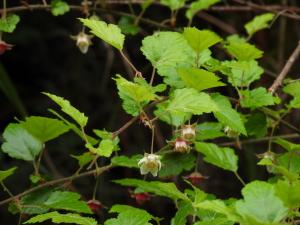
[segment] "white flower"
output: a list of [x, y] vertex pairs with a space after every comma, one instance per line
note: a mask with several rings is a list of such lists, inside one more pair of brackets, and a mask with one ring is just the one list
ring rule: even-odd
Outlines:
[[177, 137], [174, 143], [174, 151], [177, 152], [184, 153], [188, 153], [190, 150], [190, 145], [189, 147], [190, 142], [189, 142], [184, 139], [180, 137]]
[[196, 133], [195, 125], [184, 125], [181, 130], [181, 134], [184, 139], [193, 139], [195, 137]]
[[148, 174], [150, 172], [153, 176], [157, 176], [158, 171], [161, 169], [161, 165], [160, 156], [153, 154], [151, 154], [145, 153], [143, 158], [138, 162], [138, 166], [140, 167], [140, 171], [142, 175]]
[[92, 44], [91, 40], [92, 36], [90, 35], [85, 34], [87, 33], [82, 32], [81, 31], [78, 35], [74, 36], [71, 37], [76, 41], [76, 44], [79, 49], [83, 54], [87, 53], [88, 50], [90, 45]]

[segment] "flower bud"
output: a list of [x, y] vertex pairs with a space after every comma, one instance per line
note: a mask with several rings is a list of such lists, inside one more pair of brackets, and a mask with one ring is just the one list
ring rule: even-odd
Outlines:
[[2, 40], [0, 40], [0, 55], [4, 54], [7, 50], [11, 50], [13, 46], [14, 45], [9, 44]]
[[92, 36], [90, 35], [85, 34], [87, 33], [81, 32], [76, 36], [72, 36], [72, 37], [76, 42], [76, 44], [80, 51], [84, 54], [86, 54], [88, 50], [90, 45], [92, 44], [91, 40]]
[[146, 192], [142, 192], [138, 193], [133, 193], [132, 192], [131, 197], [135, 199], [138, 204], [141, 205], [146, 202], [150, 200], [151, 198], [150, 194]]
[[195, 125], [184, 125], [181, 130], [181, 136], [185, 139], [193, 139], [195, 137], [196, 133]]
[[201, 182], [202, 181], [205, 179], [209, 179], [208, 178], [207, 176], [203, 176], [201, 173], [197, 172], [194, 172], [189, 175], [184, 178], [188, 180], [193, 184], [193, 185], [198, 186]]
[[233, 130], [228, 126], [227, 125], [224, 129], [224, 131], [227, 137], [231, 138], [235, 138], [239, 136], [239, 133]]
[[177, 137], [175, 141], [173, 143], [174, 147], [174, 151], [177, 152], [184, 153], [188, 153], [190, 150], [190, 145], [189, 147], [190, 142], [189, 142], [184, 139], [180, 137]]
[[148, 174], [150, 172], [153, 176], [157, 176], [158, 171], [161, 169], [161, 165], [160, 156], [153, 154], [151, 154], [145, 153], [144, 157], [138, 162], [138, 166], [140, 167], [140, 171], [142, 175]]
[[92, 200], [94, 199], [90, 200], [87, 202], [88, 207], [90, 208], [93, 213], [98, 214], [99, 214], [103, 207], [103, 206], [100, 201], [96, 200]]

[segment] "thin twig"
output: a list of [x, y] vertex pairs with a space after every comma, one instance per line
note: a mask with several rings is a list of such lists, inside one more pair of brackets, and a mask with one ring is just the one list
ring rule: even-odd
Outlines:
[[277, 78], [273, 83], [269, 89], [268, 89], [271, 94], [274, 94], [279, 86], [281, 85], [285, 77], [286, 77], [292, 66], [297, 59], [299, 55], [300, 51], [300, 41], [299, 41], [297, 46], [288, 60], [281, 72]]
[[2, 201], [0, 201], [0, 206], [1, 206], [10, 202], [18, 199], [24, 196], [37, 190], [41, 189], [45, 187], [52, 186], [61, 183], [68, 182], [68, 181], [91, 175], [96, 174], [98, 175], [112, 168], [112, 165], [106, 165], [108, 166], [101, 167], [97, 169], [92, 170], [78, 174], [63, 178], [54, 180], [41, 184], [40, 185], [27, 190], [23, 192], [12, 197], [6, 199]]

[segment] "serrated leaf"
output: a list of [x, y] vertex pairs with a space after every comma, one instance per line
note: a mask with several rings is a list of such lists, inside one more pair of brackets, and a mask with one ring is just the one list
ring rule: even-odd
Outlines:
[[0, 182], [2, 182], [8, 177], [14, 174], [14, 173], [17, 168], [18, 167], [13, 167], [7, 170], [0, 170]]
[[118, 25], [120, 28], [122, 32], [122, 33], [126, 34], [133, 35], [137, 34], [139, 32], [139, 28], [135, 23], [134, 19], [131, 17], [126, 16], [122, 16], [119, 21], [118, 24]]
[[61, 97], [48, 93], [42, 93], [44, 94], [54, 101], [54, 102], [60, 106], [62, 111], [64, 112], [76, 121], [81, 128], [85, 127], [88, 121], [88, 118], [82, 113], [70, 104], [70, 102]]
[[190, 88], [184, 88], [182, 89], [177, 89], [174, 91], [174, 95], [172, 97], [169, 101], [166, 110], [167, 111], [171, 113], [190, 113], [196, 115], [201, 115], [202, 113], [206, 113], [215, 112], [219, 110], [218, 106], [215, 103], [208, 94], [202, 92], [200, 93], [194, 89]]
[[70, 11], [70, 8], [67, 2], [60, 0], [52, 0], [51, 3], [51, 11], [54, 16], [64, 15], [66, 13]]
[[227, 45], [225, 45], [225, 47], [230, 54], [235, 58], [240, 61], [249, 61], [257, 59], [262, 57], [263, 56], [263, 52], [255, 47], [255, 46], [245, 42], [231, 42]]
[[190, 87], [200, 91], [211, 88], [215, 87], [224, 86], [225, 84], [219, 81], [221, 79], [218, 77], [213, 73], [202, 69], [192, 68], [179, 68], [178, 67], [177, 72], [185, 84], [186, 87]]
[[119, 75], [114, 79], [118, 89], [118, 93], [120, 97], [123, 101], [122, 105], [125, 111], [129, 114], [135, 116], [139, 114], [141, 109], [148, 103], [153, 100], [154, 100], [158, 97], [155, 93], [157, 90], [149, 85], [144, 83], [145, 84], [141, 84], [141, 82], [139, 79], [139, 83], [129, 81]]
[[184, 85], [176, 71], [176, 68], [183, 67], [193, 67], [195, 60], [195, 54], [184, 38], [180, 33], [174, 32], [156, 32], [156, 33], [143, 39], [142, 44], [141, 50], [145, 56], [157, 70], [158, 74], [164, 77], [164, 82], [169, 85], [180, 89]]
[[60, 209], [72, 211], [80, 213], [92, 213], [86, 202], [79, 200], [81, 196], [77, 193], [73, 192], [61, 191], [54, 191], [49, 197], [45, 203], [44, 201], [44, 205], [50, 208], [56, 209]]
[[226, 126], [228, 126], [233, 130], [235, 131], [247, 135], [246, 130], [240, 115], [237, 111], [233, 109], [230, 102], [226, 97], [216, 93], [212, 95], [212, 99], [214, 100], [217, 105], [219, 109], [219, 111], [214, 112], [214, 116], [219, 120], [219, 122]]
[[269, 224], [278, 223], [288, 214], [288, 209], [284, 206], [282, 201], [275, 195], [275, 190], [272, 184], [260, 181], [255, 181], [248, 184], [242, 189], [242, 194], [245, 200], [240, 200], [236, 202], [235, 207], [236, 211], [242, 218], [241, 223], [246, 225], [259, 224]]
[[184, 29], [183, 35], [185, 39], [186, 39], [188, 43], [196, 53], [197, 54], [198, 54], [209, 48], [214, 45], [222, 41], [222, 38], [220, 37], [215, 33], [209, 30], [200, 30], [194, 27], [188, 27]]
[[24, 128], [30, 133], [37, 138], [42, 142], [46, 142], [50, 140], [54, 139], [59, 136], [66, 132], [70, 129], [66, 124], [59, 120], [51, 118], [36, 116], [30, 116], [32, 117], [27, 117], [25, 121], [19, 121], [23, 128]]
[[284, 203], [286, 207], [291, 208], [299, 208], [300, 206], [300, 181], [298, 180], [292, 183], [286, 180], [280, 180], [275, 184], [275, 188], [276, 194]]
[[108, 24], [103, 21], [90, 19], [84, 19], [80, 18], [79, 20], [87, 27], [91, 29], [91, 33], [92, 33], [99, 38], [116, 48], [121, 51], [123, 48], [125, 37], [121, 32], [121, 29], [116, 25], [112, 24]]
[[202, 140], [213, 139], [224, 136], [226, 135], [222, 132], [222, 126], [220, 123], [214, 122], [206, 122], [204, 123], [198, 124], [196, 128], [196, 140]]
[[205, 155], [204, 160], [205, 161], [221, 168], [225, 170], [230, 170], [228, 171], [236, 172], [238, 168], [238, 158], [233, 149], [229, 148], [223, 148], [219, 147], [216, 145], [211, 143], [197, 142], [195, 144], [195, 149], [199, 152], [203, 153]]
[[133, 155], [133, 156], [129, 158], [129, 157], [122, 155], [124, 156], [116, 156], [111, 159], [111, 161], [112, 165], [117, 166], [119, 166], [131, 168], [139, 168], [138, 164], [139, 160], [143, 158], [143, 155], [137, 154], [139, 155]]
[[186, 225], [187, 221], [187, 217], [190, 215], [194, 214], [194, 209], [192, 205], [190, 203], [186, 202], [180, 202], [178, 205], [178, 209], [174, 217], [171, 221], [171, 225]]
[[100, 142], [98, 148], [97, 146], [96, 152], [99, 156], [110, 157], [113, 151], [115, 146], [113, 141], [110, 139], [105, 139]]
[[184, 194], [178, 190], [174, 183], [167, 183], [156, 181], [150, 181], [150, 182], [142, 180], [125, 178], [127, 179], [114, 180], [115, 183], [125, 186], [132, 186], [140, 188], [145, 192], [153, 193], [157, 195], [167, 197], [172, 199], [175, 200], [181, 199], [182, 200], [189, 201], [188, 197]]
[[118, 217], [116, 218], [106, 220], [104, 224], [107, 225], [152, 225], [148, 222], [154, 217], [146, 211], [141, 209], [135, 208], [131, 206], [125, 205], [113, 205], [109, 212], [112, 213], [118, 213]]
[[209, 210], [226, 216], [227, 219], [233, 221], [238, 221], [239, 219], [237, 215], [235, 214], [234, 210], [227, 206], [223, 201], [219, 200], [207, 200], [200, 203], [196, 204], [195, 203], [195, 207], [202, 209]]
[[25, 222], [24, 224], [39, 223], [43, 222], [47, 220], [51, 220], [54, 223], [71, 223], [81, 225], [97, 225], [97, 223], [93, 218], [87, 217], [83, 217], [78, 214], [73, 214], [69, 213], [65, 214], [62, 214], [56, 211], [48, 213], [39, 215], [32, 218]]
[[277, 138], [277, 139], [273, 141], [275, 143], [279, 145], [289, 152], [298, 151], [300, 150], [300, 144], [296, 144], [289, 141], [285, 140], [281, 138]]
[[283, 91], [288, 94], [289, 94], [294, 97], [300, 97], [300, 81], [297, 81], [290, 83], [285, 86], [284, 85]]
[[269, 21], [270, 23], [273, 19], [275, 15], [272, 13], [264, 13], [266, 14], [259, 15], [257, 16], [246, 24], [245, 23], [245, 28], [247, 32], [250, 37], [255, 33], [258, 31], [269, 27]]
[[182, 172], [191, 170], [195, 165], [196, 157], [192, 154], [184, 154], [184, 155], [180, 153], [175, 153], [171, 154], [166, 154], [162, 157], [161, 162], [163, 166], [161, 170], [159, 172], [159, 177], [177, 176], [178, 175]]
[[265, 88], [261, 87], [258, 88], [250, 90], [243, 90], [240, 92], [242, 96], [242, 98], [240, 102], [242, 107], [250, 108], [253, 109], [258, 108], [264, 106], [274, 105], [275, 103], [272, 94], [268, 92]]
[[238, 87], [246, 87], [250, 85], [253, 81], [260, 79], [260, 78], [264, 71], [263, 70], [258, 64], [256, 61], [252, 60], [253, 61], [226, 61], [222, 62], [223, 69], [220, 71], [228, 77], [228, 82], [230, 82], [233, 86]]
[[221, 1], [219, 0], [199, 0], [192, 2], [192, 3], [186, 12], [186, 16], [190, 21], [198, 11], [202, 10], [207, 9], [213, 5]]
[[196, 222], [194, 225], [234, 225], [234, 222], [230, 221], [226, 218], [213, 218], [209, 220]]
[[5, 18], [1, 18], [0, 21], [0, 31], [6, 32], [8, 33], [12, 33], [15, 29], [20, 20], [20, 17], [18, 15], [14, 14], [11, 14], [9, 15]]
[[264, 113], [259, 112], [255, 112], [250, 115], [245, 124], [246, 129], [249, 136], [254, 136], [258, 138], [260, 137], [264, 137], [266, 135], [267, 131], [267, 119]]
[[43, 143], [33, 136], [24, 128], [19, 124], [10, 123], [5, 129], [3, 135], [4, 140], [5, 140], [1, 147], [2, 147], [3, 152], [7, 153], [10, 157], [27, 161], [33, 161], [38, 154], [40, 153], [44, 146]]
[[184, 6], [184, 4], [186, 0], [160, 0], [161, 4], [168, 6], [172, 11], [176, 10]]

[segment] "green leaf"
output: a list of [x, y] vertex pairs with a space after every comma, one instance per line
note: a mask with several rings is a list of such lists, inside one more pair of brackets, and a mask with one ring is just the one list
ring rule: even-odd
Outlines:
[[248, 184], [242, 189], [242, 194], [245, 200], [240, 200], [236, 202], [235, 207], [237, 212], [242, 218], [241, 223], [246, 225], [259, 224], [269, 224], [278, 223], [288, 214], [288, 209], [284, 206], [282, 201], [275, 195], [275, 191], [274, 187], [270, 184], [265, 182], [259, 181], [255, 181]]
[[248, 61], [257, 59], [262, 57], [263, 56], [263, 52], [255, 47], [255, 46], [245, 42], [231, 42], [227, 45], [225, 45], [225, 47], [230, 54], [238, 60], [241, 61]]
[[267, 133], [267, 119], [264, 113], [259, 112], [255, 112], [250, 115], [245, 124], [246, 129], [249, 136], [254, 136], [258, 138], [260, 137], [264, 137]]
[[0, 170], [0, 182], [2, 182], [8, 177], [14, 174], [14, 173], [17, 168], [18, 167], [13, 167], [7, 170]]
[[223, 201], [219, 200], [207, 200], [205, 201], [204, 201], [195, 205], [195, 207], [202, 209], [209, 210], [226, 216], [227, 219], [233, 221], [238, 221], [239, 219], [237, 215], [235, 214], [234, 210], [227, 206]]
[[175, 89], [174, 94], [168, 102], [168, 107], [167, 105], [166, 111], [167, 111], [171, 113], [190, 113], [196, 115], [201, 115], [202, 113], [206, 113], [215, 112], [219, 110], [218, 106], [215, 103], [208, 94], [202, 92], [200, 93], [194, 89], [190, 88], [185, 88], [181, 89]]
[[226, 85], [218, 80], [221, 79], [214, 74], [214, 73], [206, 71], [207, 70], [192, 68], [178, 68], [177, 71], [183, 81], [187, 87], [190, 87], [200, 91], [211, 88], [216, 87], [223, 86]]
[[246, 130], [240, 115], [235, 109], [233, 109], [230, 102], [226, 97], [216, 93], [212, 95], [212, 99], [214, 100], [217, 105], [219, 109], [219, 111], [214, 112], [214, 116], [219, 120], [219, 122], [226, 126], [230, 127], [231, 129], [235, 131], [247, 135]]
[[212, 219], [204, 221], [200, 221], [194, 224], [195, 225], [234, 225], [234, 222], [230, 221], [226, 218], [212, 218]]
[[70, 102], [61, 97], [48, 93], [42, 93], [44, 94], [54, 101], [57, 104], [61, 107], [61, 110], [67, 114], [77, 122], [81, 128], [85, 127], [88, 121], [88, 118], [82, 113], [70, 104]]
[[118, 24], [118, 25], [120, 28], [122, 32], [122, 33], [126, 34], [133, 35], [137, 34], [139, 31], [139, 27], [133, 22], [135, 22], [133, 18], [131, 17], [126, 16], [122, 16], [119, 21]]
[[110, 209], [109, 213], [117, 213], [119, 214], [117, 218], [110, 219], [106, 220], [104, 224], [107, 225], [152, 225], [148, 222], [155, 217], [153, 217], [153, 216], [146, 211], [141, 209], [136, 208], [126, 205], [115, 205]]
[[0, 31], [6, 32], [8, 33], [12, 33], [15, 29], [20, 20], [20, 17], [18, 15], [14, 14], [11, 14], [9, 15], [5, 18], [1, 18], [0, 21]]
[[183, 87], [184, 84], [177, 73], [175, 68], [189, 67], [193, 67], [195, 60], [195, 54], [184, 38], [180, 33], [174, 32], [156, 32], [156, 33], [143, 39], [142, 44], [141, 50], [145, 56], [157, 70], [158, 74], [164, 77], [164, 82], [169, 85], [179, 88]]
[[300, 150], [300, 144], [295, 144], [286, 140], [285, 140], [281, 138], [278, 138], [274, 141], [273, 142], [279, 145], [289, 152], [298, 151]]
[[132, 186], [140, 188], [146, 192], [153, 193], [159, 196], [162, 196], [170, 198], [174, 200], [178, 200], [179, 199], [187, 201], [189, 201], [189, 199], [186, 195], [179, 191], [174, 183], [167, 183], [156, 181], [150, 181], [150, 182], [142, 180], [125, 178], [127, 179], [114, 180], [114, 182], [124, 186]]
[[87, 217], [83, 217], [78, 214], [73, 214], [69, 213], [65, 214], [62, 214], [56, 211], [52, 212], [51, 212], [44, 214], [39, 215], [32, 218], [24, 223], [24, 224], [37, 223], [41, 223], [47, 220], [52, 219], [50, 220], [54, 223], [71, 223], [81, 225], [97, 225], [97, 223], [93, 218]]
[[270, 23], [273, 19], [275, 15], [272, 13], [264, 13], [266, 14], [259, 15], [257, 16], [246, 24], [245, 23], [245, 28], [247, 32], [250, 37], [255, 33], [258, 31], [269, 27], [269, 21]]
[[190, 203], [186, 202], [180, 202], [178, 205], [178, 209], [174, 217], [173, 219], [172, 217], [171, 225], [186, 225], [187, 221], [187, 217], [190, 215], [194, 214], [194, 210], [192, 205]]
[[196, 157], [192, 154], [188, 154], [174, 153], [172, 154], [166, 154], [163, 156], [161, 161], [163, 166], [161, 170], [159, 172], [159, 177], [165, 177], [176, 176], [180, 174], [182, 172], [191, 170], [195, 165]]
[[66, 124], [59, 120], [51, 118], [35, 116], [30, 116], [32, 117], [27, 117], [25, 121], [19, 121], [23, 128], [24, 128], [30, 133], [42, 142], [46, 142], [50, 140], [54, 139], [59, 136], [66, 132], [70, 129]]
[[111, 161], [112, 165], [117, 166], [119, 166], [131, 168], [139, 168], [138, 163], [139, 160], [143, 158], [143, 155], [137, 154], [139, 155], [133, 155], [133, 156], [129, 158], [129, 157], [122, 155], [124, 156], [116, 156], [111, 159]]
[[228, 76], [228, 81], [235, 87], [246, 87], [250, 85], [253, 81], [260, 79], [260, 78], [264, 71], [263, 70], [258, 64], [256, 61], [252, 60], [253, 61], [238, 61], [240, 62], [234, 61], [226, 61], [222, 62], [222, 66], [224, 66], [224, 68], [220, 71], [224, 74]]
[[96, 20], [90, 19], [84, 19], [80, 18], [79, 20], [87, 27], [91, 29], [91, 33], [92, 33], [99, 38], [116, 48], [121, 51], [123, 48], [125, 37], [121, 32], [121, 29], [116, 25], [112, 24], [108, 24], [103, 21]]
[[154, 112], [155, 116], [156, 116], [161, 120], [171, 125], [175, 126], [179, 126], [183, 124], [190, 119], [192, 115], [191, 113], [175, 111], [171, 112], [166, 111], [167, 108], [169, 104], [169, 101], [165, 101], [156, 105], [157, 109]]
[[279, 180], [275, 185], [276, 194], [284, 203], [286, 207], [291, 208], [299, 208], [300, 206], [300, 181], [298, 180], [292, 183], [286, 180]]
[[105, 139], [101, 141], [97, 149], [96, 148], [96, 152], [99, 156], [110, 157], [113, 151], [115, 146], [113, 141], [110, 139]]
[[240, 91], [240, 92], [242, 96], [241, 102], [240, 102], [242, 107], [250, 108], [253, 109], [258, 108], [264, 106], [274, 105], [275, 103], [272, 94], [268, 92], [265, 88], [261, 87], [258, 88], [250, 90], [244, 90]]
[[184, 29], [183, 35], [185, 39], [186, 39], [188, 43], [196, 53], [197, 54], [201, 53], [202, 52], [212, 46], [222, 41], [222, 38], [220, 37], [215, 33], [209, 30], [200, 30], [194, 27], [188, 27]]
[[222, 132], [222, 126], [220, 123], [214, 122], [206, 122], [198, 125], [197, 124], [196, 133], [196, 140], [204, 140], [213, 139], [224, 136], [226, 135]]
[[43, 143], [33, 136], [25, 129], [19, 124], [10, 123], [5, 129], [3, 134], [4, 142], [2, 145], [2, 148], [3, 152], [7, 153], [10, 157], [18, 159], [20, 159], [28, 161], [33, 161], [38, 154], [40, 153], [44, 146]]
[[291, 96], [296, 97], [300, 97], [300, 81], [294, 81], [294, 82], [287, 84], [283, 89], [284, 92], [291, 95]]
[[229, 148], [223, 148], [219, 147], [216, 145], [211, 143], [197, 142], [195, 144], [195, 149], [199, 152], [203, 153], [205, 155], [204, 160], [205, 161], [221, 168], [225, 170], [228, 170], [233, 172], [237, 172], [238, 166], [238, 158], [233, 149]]
[[86, 152], [81, 155], [71, 155], [71, 157], [72, 157], [76, 159], [77, 159], [78, 163], [80, 167], [83, 167], [93, 160], [93, 156], [91, 152]]
[[66, 13], [70, 11], [70, 8], [67, 2], [60, 0], [52, 0], [51, 3], [51, 11], [54, 16], [64, 15]]
[[186, 12], [186, 16], [189, 20], [193, 20], [192, 19], [197, 12], [201, 10], [207, 9], [213, 5], [221, 1], [219, 0], [198, 0], [193, 2], [192, 2], [190, 6]]
[[131, 115], [136, 116], [140, 113], [140, 111], [145, 105], [151, 101], [159, 97], [154, 93], [157, 91], [156, 88], [144, 83], [142, 84], [141, 80], [136, 80], [140, 83], [135, 82], [131, 82], [119, 75], [114, 79], [118, 89], [118, 93], [123, 102], [122, 106], [127, 113]]
[[80, 213], [92, 213], [86, 202], [79, 200], [81, 196], [77, 193], [64, 191], [54, 191], [49, 197], [45, 203], [44, 201], [44, 205], [50, 208], [56, 209], [60, 209], [77, 212]]
[[160, 0], [161, 4], [168, 6], [172, 11], [176, 10], [184, 6], [184, 4], [186, 0]]

